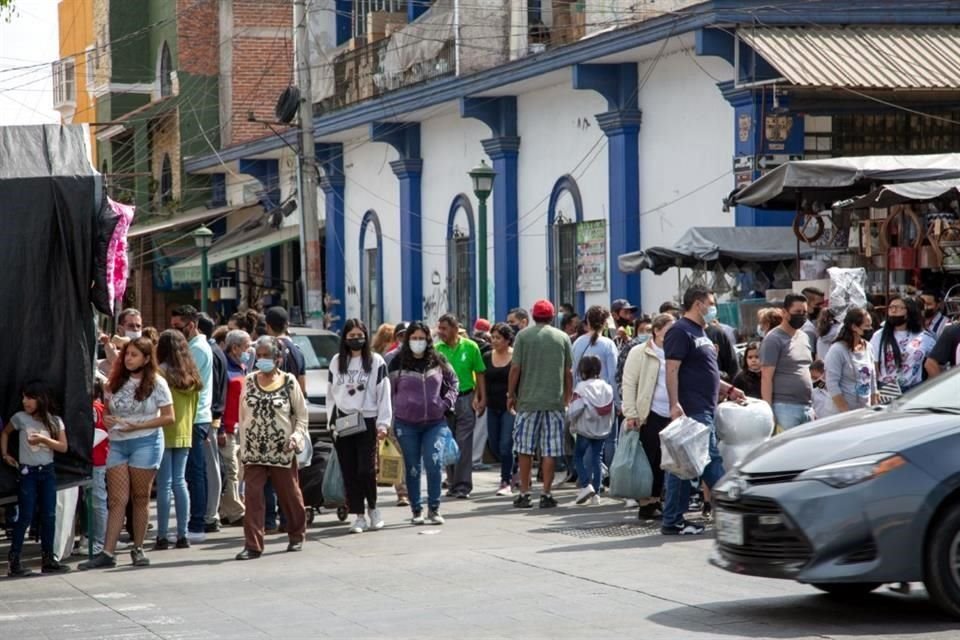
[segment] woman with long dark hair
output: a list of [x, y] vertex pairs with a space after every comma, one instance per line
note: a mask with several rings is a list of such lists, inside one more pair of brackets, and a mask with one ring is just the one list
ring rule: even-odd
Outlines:
[[886, 320], [880, 333], [872, 335], [871, 346], [877, 369], [879, 386], [891, 388], [905, 392], [921, 383], [923, 379], [924, 363], [927, 355], [933, 348], [936, 341], [934, 337], [923, 329], [922, 306], [916, 299], [894, 296], [888, 302], [886, 312]]
[[491, 328], [490, 335], [492, 348], [483, 357], [485, 366], [488, 440], [489, 447], [498, 457], [501, 470], [501, 481], [496, 496], [512, 496], [511, 480], [514, 461], [513, 450], [513, 430], [515, 415], [507, 409], [508, 380], [512, 362], [513, 330], [506, 323], [498, 323]]
[[[391, 392], [386, 365], [381, 355], [372, 351], [367, 327], [360, 319], [347, 319], [341, 332], [340, 349], [330, 362], [327, 392], [331, 422], [336, 439], [335, 446], [343, 477], [348, 511], [357, 517], [350, 529], [350, 533], [361, 533], [369, 529], [378, 530], [383, 528], [384, 522], [377, 506], [376, 462], [377, 452], [377, 441], [386, 438], [392, 419]], [[364, 428], [360, 432], [337, 437], [337, 429], [342, 422], [360, 421]]]
[[873, 322], [869, 313], [859, 307], [851, 307], [847, 312], [836, 340], [827, 353], [824, 361], [826, 389], [838, 412], [844, 412], [869, 406], [877, 402], [877, 373], [872, 351], [868, 342], [873, 334]]
[[162, 427], [173, 424], [175, 419], [172, 396], [166, 380], [158, 374], [155, 348], [150, 338], [140, 337], [129, 342], [124, 346], [111, 372], [105, 396], [107, 412], [103, 422], [110, 431], [110, 449], [107, 461], [108, 521], [103, 552], [78, 566], [82, 570], [116, 566], [115, 551], [126, 513], [127, 502], [132, 498], [133, 544], [131, 555], [134, 567], [149, 566], [149, 560], [142, 549], [147, 528], [149, 500], [154, 479], [162, 460], [164, 445]]
[[160, 334], [157, 346], [157, 357], [161, 374], [168, 383], [172, 394], [175, 422], [163, 428], [164, 450], [162, 459], [157, 475], [157, 535], [154, 551], [165, 550], [170, 547], [168, 536], [171, 497], [175, 498], [176, 514], [176, 549], [188, 548], [187, 529], [190, 513], [190, 501], [185, 475], [188, 456], [192, 443], [193, 426], [197, 412], [202, 384], [199, 372], [190, 352], [188, 342], [181, 331], [167, 330]]
[[[394, 427], [403, 452], [413, 525], [421, 525], [426, 522], [441, 526], [445, 521], [439, 513], [441, 488], [443, 436], [447, 425], [445, 416], [454, 409], [458, 395], [458, 378], [446, 359], [435, 350], [431, 341], [430, 330], [424, 323], [417, 321], [408, 326], [399, 352], [388, 367], [393, 400]], [[428, 513], [426, 521], [422, 512], [421, 476], [425, 466], [428, 490]]]
[[[42, 573], [65, 573], [70, 569], [54, 556], [54, 538], [56, 522], [56, 481], [54, 465], [54, 452], [65, 453], [68, 448], [63, 420], [53, 413], [53, 402], [48, 389], [40, 383], [29, 383], [21, 390], [22, 411], [15, 413], [0, 435], [0, 447], [4, 462], [17, 470], [19, 516], [16, 523], [8, 557], [8, 575], [12, 577], [28, 576], [33, 572], [21, 565], [22, 547], [35, 510], [39, 505], [42, 560]], [[8, 438], [13, 431], [19, 431], [19, 453], [16, 459], [8, 454]]]

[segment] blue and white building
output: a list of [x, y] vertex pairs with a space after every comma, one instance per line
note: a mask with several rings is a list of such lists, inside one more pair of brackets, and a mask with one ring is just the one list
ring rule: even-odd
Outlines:
[[[322, 174], [321, 203], [326, 288], [338, 317], [361, 316], [371, 323], [438, 317], [449, 309], [471, 323], [476, 314], [479, 277], [489, 280], [491, 316], [502, 320], [510, 308], [544, 297], [581, 307], [627, 297], [649, 312], [677, 293], [676, 277], [620, 273], [616, 257], [644, 247], [670, 245], [691, 227], [790, 225], [793, 213], [740, 208], [724, 212], [722, 200], [731, 190], [790, 157], [955, 151], [959, 143], [960, 9], [938, 1], [890, 2], [795, 1], [567, 0], [394, 0], [324, 0], [313, 6], [315, 135]], [[244, 202], [253, 177], [282, 202], [295, 192], [294, 130], [185, 160], [188, 172], [223, 174], [228, 202]], [[289, 281], [298, 280], [299, 251], [294, 230], [279, 230], [274, 240], [289, 241], [269, 248], [252, 239], [248, 248]], [[489, 238], [477, 238], [477, 204], [467, 172], [484, 159], [498, 172], [489, 204]], [[243, 270], [240, 244], [218, 268]], [[476, 251], [488, 251], [488, 274], [477, 274]]]

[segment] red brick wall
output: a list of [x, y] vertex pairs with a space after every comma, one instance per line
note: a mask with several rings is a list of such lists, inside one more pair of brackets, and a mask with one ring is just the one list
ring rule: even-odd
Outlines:
[[215, 76], [219, 74], [219, 41], [218, 0], [177, 0], [176, 7], [178, 17], [177, 22], [178, 54], [177, 67], [186, 73], [208, 76]]
[[232, 63], [233, 82], [231, 122], [232, 134], [231, 145], [266, 136], [270, 132], [260, 124], [248, 122], [248, 113], [252, 111], [257, 119], [275, 121], [274, 107], [280, 94], [291, 83], [294, 53], [292, 35], [293, 22], [292, 3], [288, 0], [233, 0], [234, 31]]

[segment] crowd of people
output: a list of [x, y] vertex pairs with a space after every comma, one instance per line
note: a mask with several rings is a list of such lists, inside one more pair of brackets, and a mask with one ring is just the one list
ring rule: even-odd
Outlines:
[[[607, 472], [622, 432], [636, 429], [654, 475], [651, 495], [632, 504], [641, 519], [660, 518], [663, 535], [697, 535], [704, 525], [686, 518], [699, 489], [706, 493], [724, 473], [714, 425], [718, 402], [754, 398], [770, 404], [778, 432], [794, 428], [816, 418], [887, 402], [960, 361], [960, 324], [949, 324], [960, 312], [960, 305], [931, 293], [889, 299], [883, 320], [870, 308], [849, 307], [841, 315], [827, 308], [824, 293], [811, 287], [757, 313], [757, 335], [738, 351], [738, 332], [719, 322], [716, 297], [709, 289], [694, 285], [683, 294], [682, 305], [666, 301], [652, 318], [624, 299], [588, 308], [581, 318], [571, 307], [540, 300], [529, 309], [514, 308], [501, 323], [477, 319], [470, 337], [453, 314], [442, 315], [434, 327], [418, 321], [369, 329], [360, 319], [347, 319], [340, 332], [339, 352], [330, 360], [326, 407], [354, 535], [384, 528], [377, 487], [378, 443], [389, 438], [402, 453], [406, 477], [395, 485], [399, 505], [409, 505], [411, 525], [442, 525], [441, 497], [463, 501], [473, 496], [474, 445], [478, 419], [485, 416], [489, 451], [499, 464], [497, 496], [510, 497], [516, 509], [533, 509], [534, 467], [541, 487], [536, 505], [545, 510], [558, 506], [553, 491], [558, 470], [567, 472], [562, 482], [576, 483], [576, 505], [595, 504], [608, 483]], [[306, 532], [306, 513], [297, 470], [309, 442], [304, 355], [289, 336], [287, 311], [280, 307], [234, 314], [223, 327], [187, 304], [172, 311], [167, 331], [144, 327], [139, 311], [129, 308], [119, 315], [116, 336], [104, 336], [93, 407], [96, 422], [91, 526], [94, 554], [80, 570], [116, 567], [117, 544], [126, 526], [133, 566], [150, 565], [146, 551], [151, 493], [156, 484], [156, 522], [152, 551], [189, 548], [224, 526], [243, 526], [244, 544], [236, 559], [253, 560], [263, 554], [265, 533], [286, 532], [288, 553], [301, 551]], [[52, 541], [56, 504], [53, 455], [67, 450], [66, 426], [55, 413], [50, 390], [31, 382], [22, 389], [22, 411], [9, 419], [0, 436], [3, 462], [19, 469], [19, 516], [13, 529], [8, 571], [13, 577], [29, 574], [20, 557], [32, 514], [39, 509], [43, 573], [68, 571], [54, 554]], [[660, 471], [660, 431], [683, 415], [710, 427], [710, 461], [697, 484]], [[460, 454], [455, 464], [444, 466], [446, 439], [456, 440]], [[19, 436], [19, 458], [9, 455], [9, 438]], [[422, 476], [426, 476], [426, 510], [422, 494]], [[176, 520], [171, 534], [171, 502]]]

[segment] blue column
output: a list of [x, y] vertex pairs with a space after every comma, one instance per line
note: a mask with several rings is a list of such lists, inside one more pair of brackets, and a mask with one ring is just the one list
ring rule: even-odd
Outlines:
[[609, 238], [607, 250], [610, 289], [609, 296], [611, 300], [621, 298], [642, 302], [641, 281], [638, 273], [625, 274], [619, 270], [618, 259], [620, 255], [641, 249], [639, 214], [639, 156], [638, 137], [642, 114], [638, 107], [638, 76], [636, 63], [616, 64], [580, 64], [573, 67], [573, 88], [579, 90], [592, 90], [598, 92], [608, 101], [608, 111], [597, 115], [598, 124], [607, 137], [608, 146]]
[[422, 319], [423, 311], [422, 226], [421, 222], [422, 204], [421, 190], [422, 186], [422, 160], [420, 156], [420, 123], [405, 123], [375, 122], [370, 125], [371, 141], [389, 144], [397, 150], [400, 158], [390, 163], [391, 167], [399, 182], [402, 298], [402, 314], [405, 321]]
[[[519, 238], [518, 211], [518, 157], [521, 139], [517, 134], [517, 102], [515, 96], [503, 96], [495, 98], [462, 98], [460, 105], [461, 117], [474, 118], [486, 123], [494, 136], [481, 142], [490, 159], [497, 174], [494, 183], [492, 196], [493, 212], [493, 222], [492, 226], [494, 253], [492, 264], [494, 273], [494, 317], [503, 320], [510, 310], [519, 306]], [[487, 241], [478, 244], [478, 250], [483, 250]]]
[[324, 273], [325, 277], [325, 296], [324, 311], [330, 322], [330, 329], [337, 331], [344, 318], [344, 302], [346, 293], [345, 280], [345, 217], [344, 213], [345, 193], [345, 176], [343, 170], [343, 144], [318, 144], [316, 152], [318, 165], [323, 171], [320, 185], [324, 192], [325, 214], [325, 229], [324, 233], [325, 253]]

